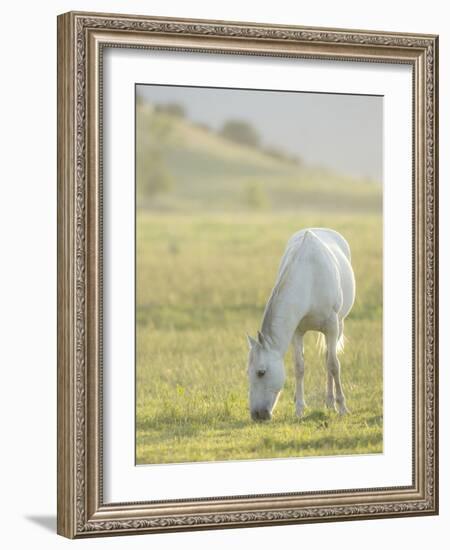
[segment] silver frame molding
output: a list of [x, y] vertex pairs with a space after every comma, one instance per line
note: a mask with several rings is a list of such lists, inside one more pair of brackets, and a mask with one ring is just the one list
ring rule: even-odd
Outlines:
[[[57, 529], [59, 534], [72, 538], [94, 536], [222, 528], [438, 514], [438, 162], [438, 36], [184, 19], [70, 12], [58, 17], [58, 514]], [[151, 493], [147, 502], [107, 504], [103, 502], [102, 451], [102, 52], [104, 47], [124, 47], [212, 53], [410, 64], [413, 69], [413, 117], [414, 137], [412, 194], [413, 208], [413, 389], [413, 485], [406, 487], [223, 497], [187, 500], [151, 501]]]

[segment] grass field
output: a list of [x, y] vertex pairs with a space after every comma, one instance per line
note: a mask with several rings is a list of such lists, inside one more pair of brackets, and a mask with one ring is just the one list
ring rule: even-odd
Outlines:
[[[370, 453], [382, 453], [382, 253], [381, 214], [371, 212], [309, 211], [305, 214], [272, 211], [260, 213], [171, 214], [139, 210], [137, 217], [137, 356], [136, 455], [138, 464]], [[253, 335], [259, 327], [263, 310], [273, 284], [286, 241], [298, 229], [309, 226], [328, 226], [340, 231], [350, 243], [357, 286], [356, 302], [345, 326], [347, 340], [345, 351], [341, 358], [343, 386], [351, 414], [341, 418], [324, 408], [325, 374], [324, 359], [316, 351], [314, 334], [307, 334], [305, 353], [306, 366], [305, 393], [309, 407], [303, 419], [296, 419], [293, 402], [294, 378], [291, 354], [286, 357], [287, 381], [271, 423], [253, 423], [248, 414], [246, 367], [247, 357], [246, 331]]]

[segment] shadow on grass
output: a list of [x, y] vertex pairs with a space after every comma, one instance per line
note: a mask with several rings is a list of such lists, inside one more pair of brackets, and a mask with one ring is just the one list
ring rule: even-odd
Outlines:
[[[265, 449], [270, 449], [274, 454], [281, 453], [286, 456], [330, 456], [344, 454], [364, 454], [368, 452], [368, 449], [375, 449], [380, 447], [380, 450], [375, 452], [382, 452], [382, 435], [377, 433], [358, 435], [359, 437], [343, 435], [336, 436], [328, 434], [315, 438], [306, 442], [301, 440], [292, 439], [287, 441], [281, 441], [268, 437], [264, 437], [260, 442]], [[256, 446], [252, 450], [256, 453], [260, 448]]]
[[383, 424], [383, 416], [381, 415], [376, 415], [366, 419], [365, 421], [368, 426], [376, 426], [381, 427]]
[[159, 415], [144, 419], [139, 420], [136, 425], [138, 431], [154, 433], [160, 431], [168, 431], [173, 438], [174, 431], [182, 431], [182, 436], [194, 436], [199, 433], [203, 432], [207, 429], [221, 430], [225, 429], [228, 431], [245, 429], [257, 424], [249, 419], [234, 419], [230, 417], [198, 414], [187, 417], [167, 417], [163, 415]]
[[334, 419], [336, 413], [318, 410], [314, 410], [299, 420], [294, 414], [276, 416], [269, 422], [255, 422], [249, 417], [237, 417], [233, 414], [227, 415], [221, 411], [216, 413], [212, 411], [208, 414], [192, 414], [188, 416], [174, 413], [163, 413], [138, 419], [136, 426], [140, 439], [145, 438], [147, 432], [149, 439], [163, 441], [178, 438], [193, 437], [204, 434], [206, 430], [212, 430], [216, 434], [223, 432], [229, 435], [242, 430], [257, 430], [261, 432], [283, 428], [298, 428], [303, 425], [322, 429], [327, 428]]

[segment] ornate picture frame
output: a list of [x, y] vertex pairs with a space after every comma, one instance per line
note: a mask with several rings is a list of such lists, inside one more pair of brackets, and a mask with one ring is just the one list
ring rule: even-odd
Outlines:
[[[428, 35], [314, 28], [247, 23], [71, 12], [58, 16], [58, 526], [58, 533], [69, 538], [159, 532], [426, 515], [438, 514], [438, 133], [438, 36]], [[413, 299], [412, 358], [413, 430], [412, 485], [401, 486], [242, 496], [168, 500], [153, 500], [150, 493], [146, 502], [104, 502], [102, 385], [103, 263], [102, 187], [103, 183], [102, 134], [102, 55], [106, 47], [225, 54], [403, 64], [411, 66], [413, 78], [412, 194], [404, 200], [412, 200]]]

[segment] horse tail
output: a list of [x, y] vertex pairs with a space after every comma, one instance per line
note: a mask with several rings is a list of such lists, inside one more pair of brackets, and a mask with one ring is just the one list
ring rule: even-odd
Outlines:
[[[319, 331], [317, 338], [316, 344], [320, 353], [325, 355], [326, 353], [326, 339], [324, 334], [320, 332]], [[344, 352], [345, 338], [342, 324], [342, 329], [339, 335], [336, 348], [338, 353]]]

